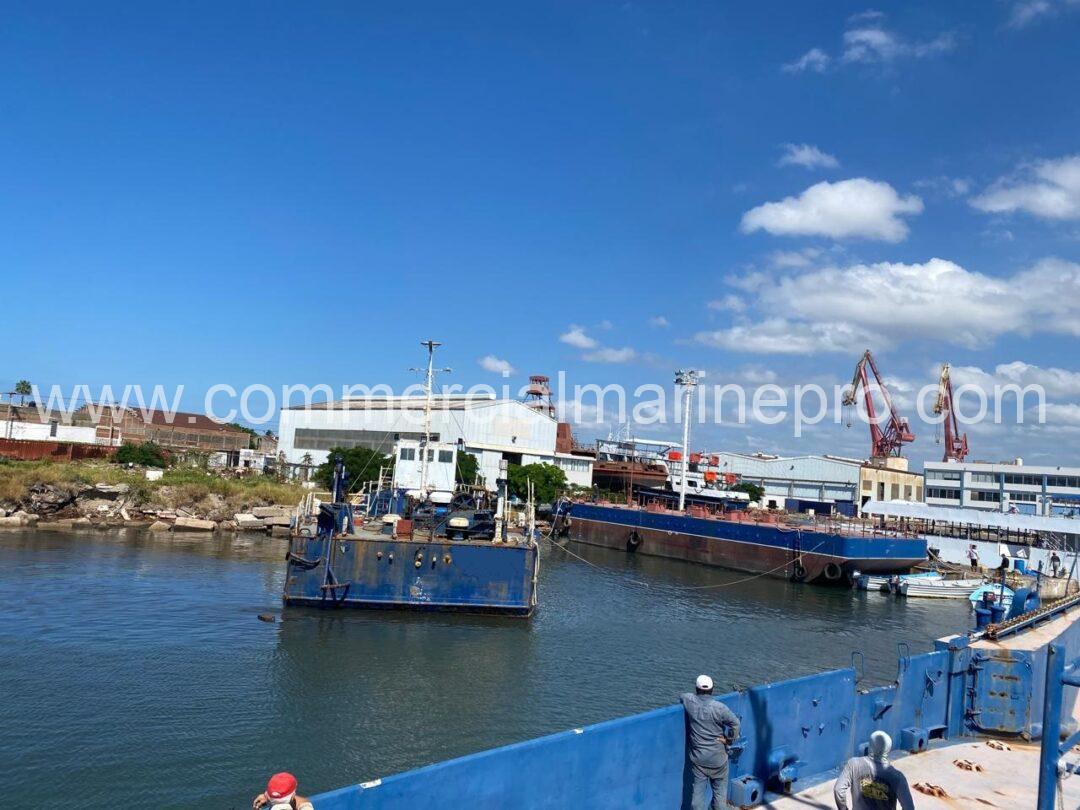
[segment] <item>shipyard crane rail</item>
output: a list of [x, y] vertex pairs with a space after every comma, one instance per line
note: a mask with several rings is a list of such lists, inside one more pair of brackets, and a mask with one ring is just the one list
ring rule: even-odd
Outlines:
[[[866, 411], [871, 437], [871, 458], [880, 458], [900, 455], [903, 444], [912, 442], [915, 437], [906, 418], [898, 416], [888, 391], [880, 374], [870, 350], [867, 349], [856, 365], [850, 389], [844, 396], [842, 401], [844, 406], [851, 406], [856, 403], [860, 387], [863, 393]], [[887, 420], [878, 417], [869, 377], [871, 372], [876, 385], [881, 394], [888, 416]]]
[[938, 394], [934, 409], [934, 414], [943, 416], [944, 448], [943, 461], [954, 460], [962, 463], [969, 451], [966, 433], [960, 434], [957, 417], [954, 407], [954, 402], [949, 363], [945, 362], [942, 367], [938, 388]]

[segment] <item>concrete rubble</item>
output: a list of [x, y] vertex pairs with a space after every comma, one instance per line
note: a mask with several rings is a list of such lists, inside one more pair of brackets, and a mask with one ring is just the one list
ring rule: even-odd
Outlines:
[[236, 512], [236, 502], [212, 493], [193, 503], [174, 505], [185, 494], [175, 488], [161, 487], [151, 501], [136, 498], [129, 484], [62, 484], [41, 483], [33, 486], [20, 502], [0, 502], [0, 529], [19, 529], [33, 527], [45, 530], [68, 531], [76, 529], [143, 528], [158, 533], [168, 531], [214, 532], [257, 532], [277, 537], [288, 536], [294, 507], [290, 505], [244, 505], [244, 511]]

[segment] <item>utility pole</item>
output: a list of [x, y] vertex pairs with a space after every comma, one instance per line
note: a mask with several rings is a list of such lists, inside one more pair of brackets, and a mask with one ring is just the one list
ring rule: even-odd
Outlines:
[[687, 483], [689, 436], [692, 398], [692, 394], [698, 383], [700, 375], [697, 370], [678, 370], [675, 375], [675, 384], [683, 387], [683, 406], [682, 411], [683, 433], [679, 502], [679, 511], [684, 511]]
[[434, 369], [433, 364], [434, 350], [443, 344], [435, 340], [421, 341], [421, 345], [428, 350], [428, 357], [426, 369], [413, 368], [409, 371], [425, 371], [425, 396], [423, 441], [420, 449], [421, 455], [421, 470], [420, 491], [422, 496], [426, 496], [428, 464], [428, 447], [430, 443], [431, 429], [431, 413], [433, 398], [434, 376], [436, 372], [449, 372], [453, 369], [447, 368]]

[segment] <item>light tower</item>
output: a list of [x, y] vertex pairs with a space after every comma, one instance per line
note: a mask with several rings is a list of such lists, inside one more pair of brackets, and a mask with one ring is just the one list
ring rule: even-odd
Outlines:
[[684, 511], [685, 504], [688, 464], [689, 431], [692, 399], [692, 394], [700, 379], [701, 373], [693, 369], [689, 370], [678, 370], [675, 375], [675, 385], [683, 387], [683, 406], [682, 410], [683, 434], [679, 502], [679, 511]]

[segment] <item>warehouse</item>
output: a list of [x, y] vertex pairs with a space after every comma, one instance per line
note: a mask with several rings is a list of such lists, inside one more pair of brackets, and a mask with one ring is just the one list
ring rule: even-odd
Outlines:
[[829, 455], [821, 456], [812, 455], [785, 457], [761, 453], [749, 454], [722, 452], [714, 454], [719, 457], [720, 473], [734, 473], [744, 481], [762, 486], [765, 491], [763, 506], [803, 512], [857, 514], [862, 504], [875, 497], [921, 501], [923, 497], [922, 475], [907, 471], [905, 459], [891, 458], [888, 463], [872, 464], [861, 460]]
[[[478, 457], [480, 474], [490, 489], [499, 477], [499, 462], [504, 459], [510, 464], [525, 465], [535, 463], [553, 464], [563, 469], [570, 484], [581, 486], [591, 485], [591, 460], [556, 451], [557, 421], [549, 412], [522, 402], [482, 395], [433, 395], [430, 416], [431, 441], [458, 444], [461, 449]], [[365, 447], [389, 455], [397, 441], [422, 439], [425, 429], [425, 396], [368, 396], [281, 410], [279, 448], [289, 465], [322, 464], [333, 447]]]

